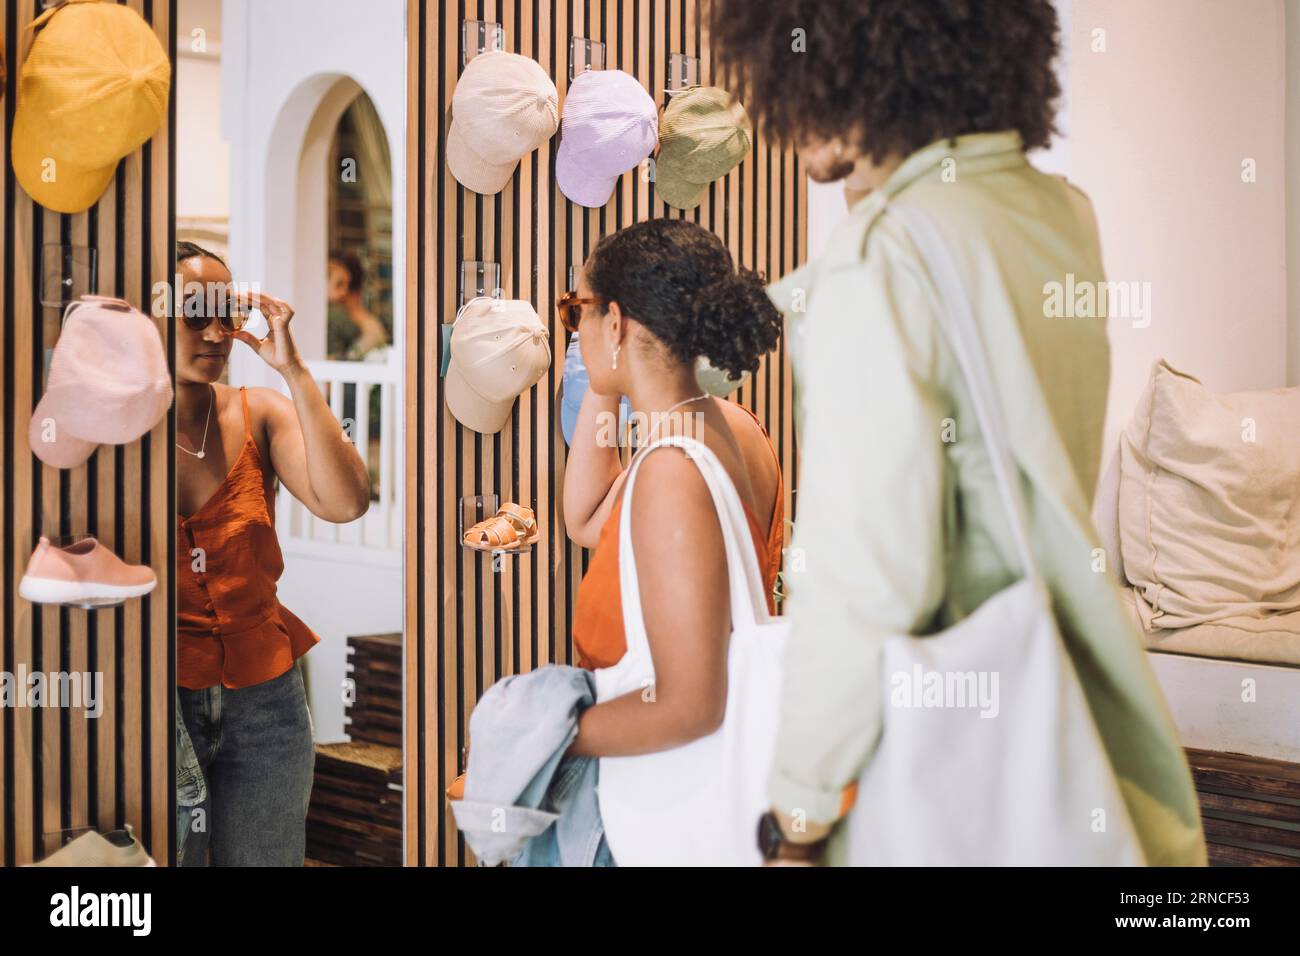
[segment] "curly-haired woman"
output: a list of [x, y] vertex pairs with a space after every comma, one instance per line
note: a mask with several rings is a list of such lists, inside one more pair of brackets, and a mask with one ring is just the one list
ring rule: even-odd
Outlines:
[[[723, 529], [696, 456], [716, 456], [739, 498], [769, 597], [781, 557], [783, 517], [780, 464], [763, 428], [747, 408], [707, 394], [696, 381], [696, 360], [704, 355], [715, 368], [735, 376], [754, 371], [780, 338], [781, 319], [756, 273], [736, 268], [723, 242], [702, 227], [681, 219], [654, 219], [630, 226], [602, 239], [584, 265], [575, 295], [566, 304], [566, 326], [577, 332], [591, 383], [577, 421], [564, 481], [565, 522], [571, 539], [595, 549], [577, 597], [572, 634], [583, 666], [597, 669], [597, 702], [582, 713], [570, 753], [577, 756], [637, 758], [677, 748], [712, 735], [722, 723], [728, 703], [728, 648], [732, 627]], [[637, 679], [640, 672], [617, 667], [629, 651], [620, 592], [620, 518], [625, 507], [631, 509], [630, 530], [646, 638], [654, 676], [653, 707]], [[611, 437], [621, 395], [629, 396], [633, 419], [645, 423], [638, 436], [636, 494], [625, 503], [626, 476]], [[685, 832], [678, 819], [672, 833], [658, 833], [664, 862], [681, 862], [676, 840]], [[649, 446], [675, 435], [688, 439], [687, 447]], [[620, 848], [611, 831], [610, 846], [620, 863]]]
[[[859, 198], [821, 256], [769, 290], [796, 325], [792, 344], [800, 419], [800, 505], [793, 547], [803, 553], [806, 570], [788, 580], [793, 631], [787, 654], [782, 722], [770, 787], [773, 812], [764, 819], [765, 849], [774, 860], [840, 859], [851, 786], [872, 759], [885, 717], [879, 652], [886, 634], [930, 634], [960, 620], [1019, 576], [1015, 547], [965, 384], [938, 321], [944, 304], [905, 228], [885, 211], [905, 206], [929, 219], [955, 259], [984, 342], [1028, 507], [1033, 555], [1148, 864], [1203, 864], [1205, 851], [1190, 773], [1132, 624], [1108, 578], [1094, 569], [1097, 540], [1088, 512], [1098, 473], [1109, 371], [1105, 318], [1047, 318], [1043, 289], [1050, 283], [1104, 281], [1097, 228], [1088, 199], [1064, 181], [1036, 170], [1024, 153], [1047, 145], [1053, 133], [1058, 25], [1051, 0], [714, 0], [710, 30], [722, 70], [768, 137], [794, 145], [810, 178], [827, 182], [847, 177]], [[983, 831], [991, 851], [1010, 834]]]

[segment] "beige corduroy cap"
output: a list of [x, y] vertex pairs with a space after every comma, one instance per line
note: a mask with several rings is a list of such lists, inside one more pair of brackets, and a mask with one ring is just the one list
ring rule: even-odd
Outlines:
[[445, 401], [453, 416], [463, 425], [481, 433], [496, 433], [505, 425], [517, 397], [538, 382], [550, 367], [551, 355], [548, 330], [531, 304], [527, 301], [480, 297], [465, 304], [458, 313], [451, 336], [451, 352], [446, 379]]
[[718, 87], [696, 86], [674, 94], [664, 111], [659, 126], [659, 149], [655, 162], [655, 185], [657, 193], [668, 206], [681, 209], [692, 209], [702, 202], [709, 184], [726, 175], [740, 163], [750, 151], [752, 143], [752, 124], [743, 106], [727, 91]]
[[463, 70], [452, 99], [452, 120], [447, 139], [447, 165], [457, 181], [468, 189], [485, 195], [500, 192], [512, 178], [521, 158], [548, 141], [557, 130], [559, 121], [557, 88], [537, 62], [521, 55], [504, 51], [491, 51], [477, 55]]

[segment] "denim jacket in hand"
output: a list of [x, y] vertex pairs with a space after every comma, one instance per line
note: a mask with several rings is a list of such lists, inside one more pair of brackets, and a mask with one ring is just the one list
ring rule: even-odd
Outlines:
[[598, 762], [592, 758], [564, 756], [576, 735], [578, 715], [595, 701], [594, 681], [589, 671], [567, 666], [549, 665], [523, 675], [504, 678], [492, 686], [480, 700], [470, 719], [471, 746], [463, 799], [451, 803], [456, 822], [481, 866], [508, 862], [512, 866], [613, 866], [614, 862], [605, 840], [596, 794]]

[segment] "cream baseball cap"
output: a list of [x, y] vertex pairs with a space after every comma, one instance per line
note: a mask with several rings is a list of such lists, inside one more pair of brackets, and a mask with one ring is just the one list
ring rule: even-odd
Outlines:
[[450, 342], [451, 352], [445, 387], [445, 398], [449, 410], [462, 425], [482, 433], [498, 433], [508, 420], [516, 398], [539, 381], [550, 367], [551, 355], [548, 330], [531, 304], [526, 301], [479, 297], [465, 304], [457, 314]]
[[100, 444], [128, 444], [152, 429], [165, 415], [174, 395], [161, 336], [155, 322], [123, 300], [100, 296], [83, 296], [65, 311], [63, 326], [52, 353], [46, 388], [30, 419], [29, 436], [32, 451], [44, 462], [58, 468], [73, 468], [85, 462]]
[[507, 51], [490, 51], [476, 56], [463, 70], [452, 99], [452, 120], [446, 143], [448, 168], [459, 183], [477, 193], [493, 194], [502, 190], [513, 176], [520, 159], [552, 138], [559, 124], [558, 94], [554, 84], [535, 60]]

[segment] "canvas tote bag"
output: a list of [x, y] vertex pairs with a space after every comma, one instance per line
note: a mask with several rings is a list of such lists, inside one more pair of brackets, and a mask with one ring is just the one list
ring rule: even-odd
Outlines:
[[761, 864], [756, 835], [759, 817], [768, 808], [767, 785], [778, 722], [783, 661], [788, 625], [783, 618], [769, 616], [759, 567], [742, 504], [729, 475], [712, 450], [694, 438], [671, 435], [655, 442], [636, 455], [625, 483], [619, 532], [620, 583], [627, 651], [618, 664], [594, 672], [598, 703], [633, 691], [652, 694], [654, 669], [645, 627], [631, 535], [632, 498], [638, 467], [650, 450], [662, 445], [681, 447], [698, 466], [712, 494], [723, 533], [728, 569], [732, 629], [727, 654], [727, 702], [722, 726], [714, 733], [685, 745], [648, 755], [600, 758], [598, 788], [599, 805], [611, 854], [619, 866], [745, 866]]
[[[883, 734], [860, 779], [857, 802], [848, 822], [850, 863], [872, 865], [1142, 865], [1141, 848], [1104, 746], [1052, 613], [1051, 599], [1034, 561], [1019, 472], [1014, 464], [984, 348], [965, 287], [947, 247], [928, 217], [914, 209], [896, 204], [887, 211], [906, 227], [937, 287], [945, 312], [939, 322], [952, 346], [989, 451], [997, 485], [1013, 534], [1021, 579], [986, 600], [975, 612], [944, 632], [929, 636], [892, 635], [885, 639], [881, 658]], [[988, 689], [996, 675], [996, 707], [952, 706], [964, 691], [968, 703], [981, 678]], [[926, 695], [906, 694], [928, 684], [945, 706], [927, 706]]]

